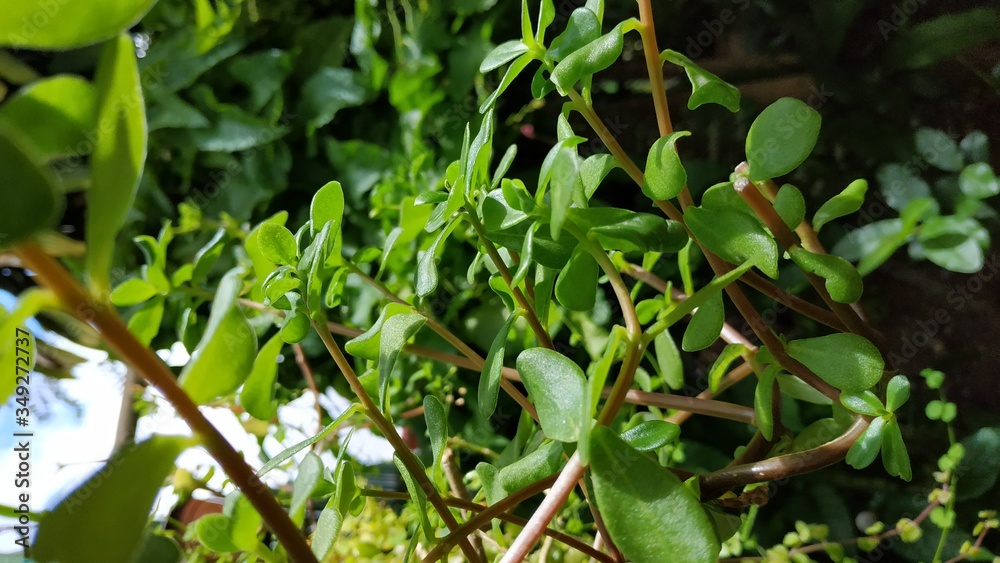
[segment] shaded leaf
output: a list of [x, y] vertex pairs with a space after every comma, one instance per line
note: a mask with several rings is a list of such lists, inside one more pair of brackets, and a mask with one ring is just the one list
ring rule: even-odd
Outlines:
[[478, 392], [479, 408], [484, 418], [488, 418], [492, 415], [496, 408], [500, 388], [500, 384], [509, 331], [518, 317], [516, 313], [511, 313], [495, 337], [485, 360], [479, 384]]
[[652, 451], [676, 440], [680, 435], [680, 427], [676, 424], [660, 420], [644, 421], [621, 434], [621, 438], [630, 446], [639, 451]]
[[864, 202], [864, 197], [867, 191], [868, 185], [866, 181], [861, 178], [852, 182], [841, 192], [826, 202], [818, 209], [813, 218], [813, 228], [818, 232], [825, 224], [834, 219], [848, 215], [858, 210]]
[[676, 131], [668, 135], [659, 138], [652, 146], [647, 156], [646, 166], [642, 188], [643, 193], [654, 200], [666, 200], [677, 196], [685, 187], [687, 180], [687, 175], [676, 149], [676, 140], [682, 137], [691, 136], [689, 131]]
[[739, 111], [741, 95], [738, 89], [711, 73], [707, 71], [679, 52], [668, 49], [660, 54], [661, 61], [665, 60], [684, 68], [693, 90], [686, 106], [690, 109], [694, 109], [706, 103], [716, 103], [735, 113]]
[[569, 359], [555, 351], [543, 348], [530, 348], [521, 352], [517, 358], [516, 365], [529, 394], [537, 409], [541, 426], [547, 437], [564, 442], [575, 442], [580, 434], [581, 414], [585, 408], [586, 380], [580, 367]]
[[285, 342], [279, 334], [272, 337], [260, 350], [253, 364], [252, 370], [241, 391], [239, 397], [240, 403], [251, 416], [260, 420], [269, 421], [276, 413], [277, 405], [274, 399], [278, 366], [277, 359]]

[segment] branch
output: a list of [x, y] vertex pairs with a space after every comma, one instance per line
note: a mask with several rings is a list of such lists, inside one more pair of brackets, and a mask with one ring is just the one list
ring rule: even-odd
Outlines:
[[42, 283], [56, 294], [65, 307], [80, 320], [95, 327], [113, 350], [134, 370], [162, 393], [201, 441], [202, 445], [216, 460], [235, 485], [239, 488], [259, 513], [294, 561], [317, 562], [304, 537], [274, 496], [248, 465], [244, 459], [206, 418], [184, 390], [178, 386], [175, 376], [151, 348], [140, 343], [130, 331], [115, 309], [107, 304], [94, 300], [82, 286], [54, 259], [46, 254], [32, 241], [16, 247], [14, 251], [25, 267], [33, 271]]
[[[369, 396], [358, 378], [351, 365], [326, 327], [313, 321], [313, 326], [364, 408], [366, 414], [392, 446], [397, 456], [426, 495], [427, 499], [434, 507], [450, 531], [454, 532], [459, 526], [443, 499], [429, 479], [422, 465], [396, 431], [395, 427], [383, 416], [379, 408]], [[479, 561], [477, 552], [473, 548], [467, 537], [463, 536], [457, 540], [465, 556], [471, 561]]]

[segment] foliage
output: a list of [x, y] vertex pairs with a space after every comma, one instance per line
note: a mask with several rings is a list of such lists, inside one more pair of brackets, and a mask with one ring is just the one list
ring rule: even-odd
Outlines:
[[[911, 380], [896, 371], [883, 338], [859, 303], [864, 276], [906, 243], [915, 256], [960, 273], [982, 268], [989, 198], [1000, 192], [981, 133], [956, 143], [939, 130], [919, 129], [914, 137], [920, 159], [944, 173], [931, 188], [903, 165], [885, 164], [875, 178], [889, 205], [901, 215], [851, 231], [827, 254], [816, 232], [861, 209], [868, 183], [859, 179], [809, 212], [803, 192], [780, 178], [801, 172], [824, 134], [822, 115], [803, 101], [783, 97], [762, 110], [748, 127], [741, 157], [695, 198], [682, 149], [699, 131], [675, 131], [668, 115], [662, 72], [665, 62], [682, 69], [691, 86], [688, 109], [740, 111], [740, 91], [675, 50], [659, 51], [649, 1], [640, 0], [639, 16], [611, 22], [601, 0], [591, 0], [559, 19], [552, 1], [520, 5], [519, 38], [492, 45], [505, 6], [355, 2], [350, 15], [326, 5], [162, 1], [151, 8], [134, 34], [121, 31], [151, 7], [143, 3], [117, 6], [109, 18], [62, 13], [44, 33], [19, 39], [0, 27], [0, 45], [44, 49], [99, 45], [92, 83], [71, 74], [37, 79], [0, 104], [0, 156], [19, 190], [6, 189], [0, 239], [47, 288], [2, 319], [0, 335], [37, 312], [62, 306], [93, 326], [116, 354], [163, 393], [238, 489], [227, 496], [223, 512], [202, 517], [181, 535], [144, 518], [179, 454], [196, 442], [161, 435], [119, 452], [97, 476], [42, 518], [32, 556], [40, 561], [126, 560], [158, 550], [173, 560], [184, 556], [302, 561], [386, 557], [444, 559], [455, 546], [467, 560], [523, 559], [543, 540], [537, 557], [656, 561], [668, 552], [685, 561], [710, 561], [755, 550], [768, 561], [804, 560], [821, 549], [834, 560], [894, 535], [915, 547], [908, 558], [990, 557], [982, 539], [997, 526], [995, 512], [983, 511], [957, 552], [948, 545], [960, 493], [973, 500], [993, 486], [998, 474], [986, 463], [968, 464], [974, 445], [986, 459], [1000, 448], [996, 433], [980, 431], [960, 443], [951, 425], [957, 410], [943, 395], [927, 405], [926, 417], [946, 423], [950, 450], [939, 459], [928, 506], [887, 533], [875, 522], [860, 539], [828, 542], [828, 526], [798, 522], [779, 547], [762, 548], [754, 528], [767, 485], [839, 462], [862, 470], [880, 455], [889, 476], [926, 483], [903, 438]], [[256, 473], [201, 414], [199, 405], [226, 405], [271, 436], [284, 432], [273, 416], [291, 397], [323, 386], [350, 398], [351, 405], [314, 436], [265, 461]], [[622, 58], [637, 39], [650, 74], [659, 133], [640, 168], [594, 109], [598, 77]], [[389, 441], [406, 492], [371, 489], [335, 430], [367, 424]], [[563, 104], [545, 129], [553, 142], [539, 163], [520, 154], [500, 108], [527, 86], [535, 102]], [[86, 197], [86, 255], [68, 271], [52, 257], [50, 233], [68, 192]], [[725, 442], [709, 439], [705, 456], [679, 425], [692, 413], [736, 422], [737, 452], [721, 454]], [[768, 324], [743, 291], [744, 284], [825, 329], [814, 336]], [[888, 55], [901, 68], [919, 67], [938, 56], [915, 40], [935, 28], [915, 27]], [[647, 199], [641, 206], [611, 206], [610, 175], [617, 167]], [[707, 389], [695, 399], [672, 393], [688, 384], [685, 367], [714, 357]], [[179, 341], [192, 357], [177, 377], [149, 349]], [[277, 467], [294, 467], [290, 491], [270, 491], [258, 479]], [[823, 307], [786, 292], [788, 278], [806, 279]], [[943, 532], [931, 555], [921, 546], [925, 519]], [[733, 309], [755, 332], [757, 345], [725, 322]], [[427, 434], [426, 447], [415, 453], [397, 427]], [[175, 491], [207, 486], [176, 469]], [[127, 530], [108, 543], [106, 522], [119, 519]], [[584, 135], [596, 135], [609, 153], [590, 154]], [[406, 501], [399, 516], [371, 497]], [[142, 265], [121, 241], [130, 235], [142, 254]], [[943, 374], [924, 371], [928, 387], [940, 388]], [[337, 449], [333, 465], [318, 454], [331, 442]], [[524, 502], [545, 491], [542, 503], [527, 513]], [[293, 352], [301, 372], [277, 360]], [[67, 100], [66, 112], [38, 108]], [[688, 318], [679, 349], [673, 337]], [[47, 128], [28, 119], [41, 110]], [[733, 403], [715, 399], [732, 387]], [[103, 555], [94, 545], [114, 543]]]

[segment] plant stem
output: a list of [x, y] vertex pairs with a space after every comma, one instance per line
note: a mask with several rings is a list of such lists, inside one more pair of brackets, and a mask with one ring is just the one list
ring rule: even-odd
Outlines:
[[574, 452], [539, 506], [502, 559], [500, 563], [516, 563], [524, 560], [544, 532], [550, 522], [561, 508], [577, 483], [583, 476], [585, 468], [581, 465], [578, 454]]
[[[591, 547], [574, 537], [552, 529], [546, 529], [544, 534], [597, 560], [609, 563], [613, 561], [609, 556]], [[364, 496], [403, 500], [410, 500], [410, 494], [403, 492], [377, 490], [373, 489], [361, 489], [360, 493]], [[489, 509], [490, 507], [466, 500], [457, 498], [445, 498], [445, 502], [450, 506], [479, 513]], [[495, 515], [496, 518], [518, 526], [522, 526], [527, 523], [527, 520], [504, 511]], [[480, 529], [484, 529], [489, 525], [489, 521], [480, 524]]]
[[[332, 333], [324, 326], [313, 321], [313, 326], [364, 408], [366, 414], [392, 446], [397, 456], [426, 495], [427, 499], [435, 508], [450, 531], [454, 532], [459, 526], [443, 499], [429, 479], [423, 466], [406, 445], [393, 426], [382, 414], [378, 407], [365, 390], [349, 362], [334, 339]], [[466, 557], [471, 561], [479, 561], [478, 555], [465, 535], [457, 540]]]
[[700, 476], [702, 500], [713, 499], [733, 487], [785, 478], [809, 472], [839, 462], [868, 426], [870, 421], [863, 417], [858, 417], [852, 425], [841, 435], [818, 447], [803, 451], [774, 457], [758, 462], [733, 466]]
[[673, 128], [666, 96], [662, 69], [663, 65], [659, 57], [659, 50], [656, 38], [652, 9], [650, 0], [638, 0], [640, 19], [642, 25], [639, 29], [642, 39], [643, 51], [649, 77], [658, 127], [661, 136], [668, 135], [673, 132]]
[[[473, 370], [481, 372], [485, 363], [484, 358], [446, 327], [429, 314], [418, 310], [421, 315], [425, 317], [427, 325], [464, 355], [472, 363], [466, 367]], [[502, 379], [500, 383], [502, 389], [510, 396], [537, 421], [538, 417], [535, 408], [520, 391], [508, 381]], [[378, 290], [391, 300], [399, 304], [410, 305], [392, 292], [382, 283], [372, 278], [352, 264], [352, 271], [360, 277], [367, 283]], [[403, 349], [420, 356], [435, 359], [451, 356], [452, 360], [439, 360], [458, 365], [453, 359], [461, 360], [461, 358], [421, 346], [408, 345]], [[330, 323], [332, 331], [335, 323]], [[354, 330], [347, 327], [342, 328], [349, 330]]]
[[487, 253], [508, 286], [519, 306], [524, 309], [526, 318], [540, 344], [545, 348], [554, 349], [554, 344], [547, 330], [541, 323], [534, 308], [529, 302], [519, 287], [515, 287], [512, 283], [513, 277], [499, 253], [495, 245], [487, 237], [482, 223], [473, 211], [469, 209], [467, 216], [475, 229], [482, 245], [486, 248]]
[[[754, 412], [752, 408], [737, 404], [694, 397], [645, 392], [640, 390], [628, 390], [626, 394], [627, 403], [663, 408], [674, 409], [688, 413], [700, 414], [755, 425]], [[606, 397], [610, 394], [611, 390], [606, 387], [601, 396]]]
[[34, 272], [42, 283], [56, 294], [65, 307], [76, 317], [96, 328], [108, 344], [129, 366], [160, 391], [199, 438], [201, 443], [216, 460], [235, 485], [239, 488], [259, 513], [293, 560], [303, 562], [317, 562], [303, 535], [267, 487], [256, 475], [243, 458], [211, 423], [204, 416], [185, 391], [178, 386], [175, 376], [151, 348], [140, 343], [129, 330], [115, 309], [109, 305], [95, 300], [56, 260], [46, 254], [34, 243], [28, 242], [13, 249], [24, 266]]
[[455, 531], [444, 537], [437, 546], [422, 559], [426, 562], [441, 560], [455, 543], [457, 539], [469, 534], [487, 524], [493, 519], [510, 510], [525, 500], [543, 491], [551, 485], [555, 479], [554, 475], [539, 480], [521, 489], [510, 494], [499, 501], [485, 508], [474, 517], [465, 523]]
[[306, 357], [300, 344], [296, 343], [292, 345], [295, 360], [308, 384], [314, 396], [315, 402], [315, 409], [318, 417], [317, 422], [317, 434], [324, 427], [323, 420], [323, 410], [319, 400], [320, 393], [316, 384], [312, 368]]

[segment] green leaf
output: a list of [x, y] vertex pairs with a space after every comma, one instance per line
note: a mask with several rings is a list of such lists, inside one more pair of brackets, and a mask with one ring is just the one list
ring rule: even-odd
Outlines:
[[426, 395], [423, 400], [424, 414], [428, 434], [432, 451], [433, 463], [435, 467], [439, 467], [447, 443], [448, 433], [448, 427], [447, 414], [444, 406], [438, 398], [432, 395]]
[[875, 460], [882, 445], [885, 425], [885, 419], [881, 418], [875, 418], [855, 443], [849, 450], [846, 456], [846, 462], [856, 469], [862, 469], [868, 466]]
[[779, 190], [773, 203], [773, 207], [783, 222], [789, 229], [793, 230], [799, 226], [805, 217], [805, 201], [800, 191], [794, 186], [790, 184], [783, 184]]
[[883, 465], [890, 475], [897, 476], [906, 481], [910, 481], [913, 477], [909, 458], [897, 419], [893, 417], [886, 422], [882, 435], [882, 453]]
[[517, 153], [517, 144], [511, 144], [505, 152], [495, 170], [490, 184], [489, 191], [493, 190], [500, 186], [504, 177], [512, 165]]
[[957, 488], [958, 499], [962, 500], [978, 498], [993, 489], [1000, 474], [1000, 467], [995, 461], [1000, 455], [1000, 429], [993, 427], [984, 427], [962, 440], [960, 445], [964, 448], [965, 453], [955, 471], [960, 477], [962, 485]]
[[918, 238], [925, 257], [936, 264], [949, 270], [962, 273], [973, 273], [979, 271], [984, 263], [983, 247], [988, 245], [989, 235], [979, 222], [975, 219], [956, 216], [936, 216], [925, 221], [918, 231]]
[[987, 162], [989, 155], [989, 139], [986, 134], [978, 130], [974, 130], [965, 136], [959, 143], [960, 148], [967, 162], [976, 163]]
[[886, 397], [886, 407], [889, 412], [894, 412], [908, 400], [910, 393], [910, 384], [907, 378], [902, 375], [898, 375], [891, 378], [887, 386]]
[[709, 370], [709, 388], [713, 393], [718, 391], [719, 385], [726, 374], [730, 365], [746, 351], [745, 345], [738, 343], [731, 343], [726, 345]]
[[688, 109], [694, 109], [706, 103], [716, 103], [736, 114], [739, 110], [741, 95], [738, 89], [697, 65], [690, 59], [679, 52], [668, 49], [659, 54], [661, 61], [667, 61], [684, 68], [693, 89], [687, 105]]
[[913, 229], [904, 224], [901, 219], [889, 219], [872, 223], [851, 231], [843, 238], [834, 245], [833, 252], [849, 260], [860, 260], [858, 267], [859, 274], [863, 276], [871, 272], [886, 260], [901, 246], [905, 244]]
[[591, 436], [591, 467], [595, 500], [612, 540], [629, 560], [641, 563], [663, 561], [664, 554], [669, 554], [671, 560], [695, 563], [716, 561], [720, 551], [720, 544], [710, 521], [696, 496], [669, 470], [647, 455], [637, 451], [606, 427], [600, 426], [593, 429]]
[[579, 366], [564, 356], [552, 350], [541, 348], [530, 348], [521, 352], [515, 362], [526, 388], [537, 409], [541, 426], [547, 437], [564, 442], [576, 442], [580, 431], [581, 413], [585, 410], [586, 380], [583, 372]]
[[691, 136], [689, 131], [676, 131], [658, 139], [652, 146], [647, 156], [645, 172], [642, 188], [643, 193], [654, 200], [666, 200], [676, 197], [685, 187], [687, 180], [687, 175], [676, 149], [676, 140], [682, 137]]
[[556, 473], [560, 469], [563, 459], [563, 444], [559, 441], [549, 441], [539, 447], [534, 451], [506, 466], [501, 468], [497, 476], [500, 484], [507, 493], [512, 493], [538, 480]]
[[582, 243], [574, 251], [570, 259], [560, 272], [555, 285], [555, 295], [561, 305], [566, 308], [573, 311], [589, 311], [595, 307], [598, 277], [600, 272], [599, 264]]
[[[110, 276], [115, 239], [134, 201], [146, 154], [147, 135], [143, 100], [133, 43], [128, 35], [122, 34], [107, 43], [101, 52], [94, 79], [98, 101], [96, 135], [91, 161], [92, 186], [87, 195], [86, 241], [88, 246], [87, 269], [91, 285], [100, 294], [106, 294], [110, 289]], [[97, 17], [99, 13], [92, 5], [88, 10], [89, 18]]]
[[485, 113], [493, 108], [498, 98], [534, 58], [533, 53], [528, 52], [523, 54], [512, 62], [508, 67], [497, 88], [481, 105], [479, 109], [479, 113]]
[[901, 164], [890, 163], [877, 168], [876, 175], [880, 192], [890, 207], [901, 212], [912, 200], [931, 197], [931, 191], [929, 185], [915, 172], [914, 167]]
[[421, 253], [417, 263], [417, 268], [415, 284], [415, 289], [418, 297], [425, 297], [431, 293], [437, 288], [438, 282], [438, 275], [436, 262], [438, 249], [441, 244], [447, 237], [458, 223], [458, 221], [453, 221], [438, 234], [429, 248]]
[[828, 383], [843, 391], [860, 391], [871, 388], [881, 379], [884, 366], [884, 362], [877, 348], [863, 337], [847, 332], [812, 338], [795, 340], [788, 343], [787, 351], [790, 356], [803, 364]]
[[558, 63], [551, 74], [551, 80], [556, 86], [560, 93], [564, 94], [583, 78], [590, 76], [612, 65], [622, 53], [624, 28], [626, 21], [616, 26], [613, 30], [578, 49]]
[[574, 148], [567, 146], [561, 146], [555, 153], [551, 166], [550, 215], [550, 231], [552, 239], [558, 241], [561, 230], [578, 185], [582, 185], [579, 173], [579, 159]]
[[[228, 235], [225, 228], [219, 228], [213, 236], [196, 254], [193, 261], [191, 273], [189, 280], [193, 283], [198, 283], [204, 280], [220, 255], [228, 239]], [[175, 286], [181, 284], [174, 282]]]
[[277, 359], [285, 342], [280, 335], [275, 335], [261, 348], [253, 364], [252, 370], [241, 391], [239, 397], [240, 403], [251, 416], [260, 420], [269, 421], [276, 415], [277, 405], [274, 399], [278, 366]]
[[128, 325], [129, 330], [135, 335], [136, 339], [144, 345], [149, 346], [153, 338], [158, 334], [162, 321], [164, 310], [165, 297], [161, 296], [157, 296], [147, 302], [137, 311], [132, 316], [129, 320]]
[[[306, 80], [301, 89], [297, 117], [306, 123], [306, 136], [312, 137], [316, 130], [330, 123], [341, 110], [362, 105], [366, 101], [367, 91], [363, 78], [360, 73], [344, 68], [324, 67]], [[255, 129], [257, 125], [255, 119], [244, 119], [242, 112], [234, 114], [229, 120], [234, 131]], [[270, 125], [268, 139], [273, 138], [277, 132], [284, 133], [284, 129], [279, 129]], [[249, 135], [245, 140], [240, 142], [244, 148], [249, 148], [246, 144], [252, 142]], [[238, 150], [232, 147], [228, 150]]]
[[158, 293], [156, 287], [143, 279], [133, 278], [122, 283], [115, 288], [111, 294], [110, 298], [112, 303], [118, 306], [129, 306], [143, 303]]
[[539, 10], [535, 39], [538, 44], [544, 44], [545, 33], [550, 24], [555, 20], [556, 14], [556, 9], [553, 0], [541, 0]]
[[340, 230], [344, 209], [344, 193], [340, 182], [332, 181], [324, 185], [314, 194], [310, 208], [310, 231], [314, 235], [322, 229], [328, 222], [333, 221], [335, 232]]
[[974, 45], [1000, 37], [1000, 29], [994, 24], [1000, 17], [1000, 11], [993, 7], [982, 6], [959, 12], [944, 14], [899, 31], [889, 44], [886, 61], [894, 68], [913, 69], [926, 67], [960, 52]]
[[287, 265], [295, 265], [297, 261], [298, 247], [294, 236], [286, 227], [273, 223], [263, 223], [256, 230], [258, 234], [257, 240], [259, 249], [263, 257], [274, 264]]
[[808, 157], [816, 143], [820, 131], [821, 119], [819, 113], [801, 101], [793, 98], [781, 98], [763, 110], [750, 127], [746, 142], [746, 153], [750, 168], [750, 180], [755, 182], [783, 176], [798, 167]]
[[528, 47], [522, 40], [513, 40], [502, 43], [490, 51], [480, 65], [479, 70], [480, 73], [485, 73], [500, 67], [528, 51]]
[[0, 211], [0, 248], [6, 248], [29, 237], [38, 231], [51, 227], [58, 220], [62, 213], [64, 197], [57, 189], [57, 181], [50, 171], [37, 165], [34, 156], [29, 154], [20, 142], [8, 137], [0, 126], [0, 161], [5, 181], [0, 182], [0, 198], [4, 203]]
[[384, 409], [387, 405], [389, 380], [397, 357], [409, 338], [426, 322], [426, 318], [422, 315], [414, 313], [405, 313], [389, 317], [382, 326], [380, 348], [378, 364], [379, 374], [379, 403]]
[[702, 350], [709, 347], [718, 339], [723, 327], [725, 313], [722, 292], [717, 292], [707, 299], [704, 304], [697, 308], [690, 321], [684, 333], [681, 346], [684, 351], [691, 352]]
[[826, 202], [818, 209], [813, 218], [813, 228], [818, 232], [827, 223], [834, 219], [854, 213], [862, 206], [868, 187], [867, 182], [861, 178], [852, 182], [841, 192]]
[[687, 226], [695, 236], [709, 250], [731, 264], [741, 264], [749, 260], [768, 276], [774, 279], [778, 276], [777, 270], [778, 252], [777, 244], [773, 238], [757, 220], [741, 212], [727, 209], [708, 209], [696, 207], [689, 207], [684, 214]]
[[311, 548], [313, 552], [320, 561], [327, 560], [327, 556], [330, 552], [339, 536], [339, 533], [343, 523], [343, 516], [333, 502], [328, 502], [321, 513], [316, 523], [316, 528], [311, 541]]
[[242, 493], [236, 491], [226, 496], [224, 508], [224, 513], [230, 518], [229, 534], [233, 542], [241, 551], [255, 551], [259, 543], [258, 532], [263, 523], [263, 519], [250, 502]]
[[861, 276], [852, 264], [839, 256], [826, 254], [815, 254], [797, 246], [789, 249], [789, 253], [793, 260], [803, 271], [814, 274], [825, 280], [824, 286], [834, 301], [841, 303], [853, 303], [859, 300], [863, 291], [863, 284]]
[[204, 404], [235, 391], [244, 381], [252, 371], [257, 352], [256, 334], [247, 321], [237, 301], [242, 285], [242, 271], [235, 269], [227, 273], [220, 282], [204, 334], [196, 349], [192, 352], [190, 360], [177, 381], [196, 404]]
[[468, 155], [464, 160], [463, 177], [464, 188], [463, 193], [466, 199], [471, 199], [471, 189], [480, 189], [488, 180], [489, 176], [488, 171], [492, 150], [492, 145], [494, 129], [494, 114], [493, 110], [486, 110], [480, 128], [470, 145]]
[[25, 150], [37, 158], [36, 162], [43, 163], [64, 156], [82, 156], [90, 151], [96, 120], [96, 91], [89, 81], [70, 75], [59, 75], [35, 81], [20, 89], [0, 106], [0, 128], [11, 137], [17, 138], [23, 143]]
[[516, 313], [511, 313], [495, 337], [485, 360], [479, 384], [478, 392], [479, 406], [482, 416], [488, 419], [495, 411], [499, 394], [502, 371], [507, 344], [508, 334], [518, 316]]
[[16, 47], [40, 50], [61, 50], [84, 46], [112, 38], [118, 33], [131, 27], [153, 6], [156, 0], [95, 0], [88, 2], [60, 2], [53, 4], [44, 0], [28, 0], [23, 2], [6, 1], [1, 5], [4, 16], [0, 23], [0, 47]]
[[411, 313], [415, 310], [409, 305], [391, 302], [386, 304], [375, 323], [364, 333], [345, 343], [345, 351], [353, 356], [373, 361], [378, 360], [381, 347], [382, 329], [385, 322], [392, 317], [399, 314]]
[[647, 420], [627, 430], [621, 434], [621, 438], [631, 447], [642, 452], [655, 450], [676, 440], [680, 435], [680, 427], [676, 424], [660, 420]]
[[294, 522], [299, 525], [303, 522], [306, 506], [323, 477], [324, 465], [319, 456], [313, 452], [308, 452], [303, 459], [297, 466], [297, 474], [293, 483], [292, 495], [289, 508], [289, 515]]
[[583, 161], [580, 167], [580, 176], [584, 189], [584, 193], [588, 201], [592, 197], [603, 180], [610, 171], [619, 166], [617, 159], [612, 155], [608, 153], [599, 153], [588, 157]]
[[352, 415], [363, 410], [359, 403], [353, 403], [332, 422], [321, 430], [319, 433], [312, 437], [302, 441], [284, 450], [267, 461], [256, 473], [258, 477], [261, 477], [273, 469], [290, 459], [299, 452], [311, 446], [324, 438], [330, 433], [335, 430]]
[[984, 162], [967, 165], [961, 172], [959, 178], [959, 187], [964, 194], [975, 199], [983, 199], [1000, 194], [1000, 182], [990, 165]]
[[203, 546], [214, 553], [232, 553], [242, 550], [233, 541], [231, 534], [231, 519], [226, 514], [216, 513], [214, 514], [207, 514], [199, 518], [194, 524], [196, 537]]
[[32, 550], [33, 560], [41, 562], [55, 561], [77, 563], [116, 561], [130, 561], [140, 544], [155, 498], [172, 470], [177, 456], [192, 444], [191, 438], [155, 436], [137, 445], [128, 446], [116, 452], [101, 471], [90, 478], [42, 518]]
[[755, 388], [754, 399], [754, 411], [756, 424], [763, 437], [770, 441], [773, 436], [774, 421], [773, 412], [773, 389], [775, 382], [775, 378], [780, 370], [779, 366], [773, 365], [766, 366], [761, 374]]
[[864, 390], [862, 391], [841, 393], [840, 398], [841, 404], [852, 412], [874, 417], [889, 414], [889, 412], [876, 395], [871, 390]]
[[586, 7], [578, 7], [572, 11], [565, 29], [561, 34], [554, 38], [546, 52], [546, 56], [557, 62], [562, 60], [567, 56], [599, 38], [601, 34], [601, 24], [596, 14]]
[[428, 516], [426, 497], [424, 490], [420, 487], [406, 466], [398, 456], [394, 453], [393, 460], [403, 479], [407, 490], [410, 496], [411, 502], [415, 502], [417, 506], [422, 529], [424, 530], [425, 536], [428, 540], [434, 536], [434, 532]]
[[917, 151], [926, 162], [942, 170], [953, 172], [957, 172], [962, 169], [964, 158], [960, 151], [957, 143], [944, 131], [925, 127], [917, 130], [915, 134], [915, 143]]
[[658, 371], [666, 384], [672, 389], [677, 390], [683, 387], [684, 381], [683, 364], [682, 364], [679, 352], [673, 339], [668, 330], [664, 330], [654, 338], [654, 350], [656, 355]]
[[682, 224], [678, 222], [664, 219], [663, 217], [647, 213], [638, 213], [631, 210], [607, 207], [592, 207], [569, 209], [570, 220], [588, 234], [596, 238], [604, 250], [617, 250], [625, 252], [678, 252], [689, 240]]

